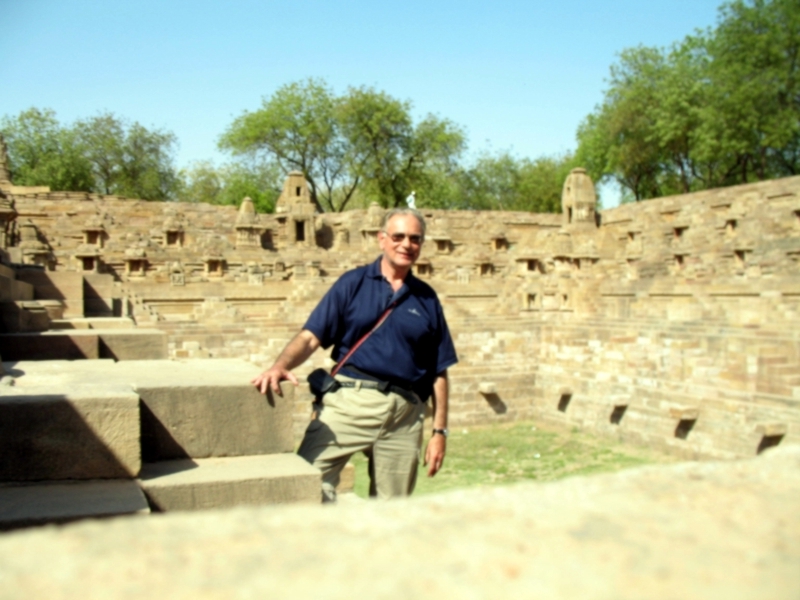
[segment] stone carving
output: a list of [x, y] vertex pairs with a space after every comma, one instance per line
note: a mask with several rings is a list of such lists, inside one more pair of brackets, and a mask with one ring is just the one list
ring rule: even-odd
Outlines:
[[594, 185], [584, 168], [575, 168], [570, 173], [565, 181], [562, 193], [562, 207], [565, 225], [586, 225], [595, 226], [595, 212], [597, 201]]

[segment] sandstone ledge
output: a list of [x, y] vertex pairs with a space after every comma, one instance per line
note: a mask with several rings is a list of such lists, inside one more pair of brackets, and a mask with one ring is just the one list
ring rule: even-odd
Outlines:
[[463, 491], [388, 503], [347, 503], [334, 508], [311, 506], [265, 507], [127, 518], [0, 535], [0, 598], [130, 598], [148, 596], [179, 598], [351, 598], [358, 597], [403, 598], [787, 598], [800, 596], [800, 446], [778, 447], [750, 460], [639, 468], [611, 475], [569, 479], [554, 483]]

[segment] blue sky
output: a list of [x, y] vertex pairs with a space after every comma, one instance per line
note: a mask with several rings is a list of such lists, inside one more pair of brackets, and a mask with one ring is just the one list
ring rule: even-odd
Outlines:
[[0, 115], [15, 115], [28, 107], [51, 108], [65, 124], [106, 110], [149, 127], [171, 130], [178, 138], [177, 167], [206, 158], [222, 164], [227, 157], [216, 150], [217, 138], [238, 114], [256, 108], [281, 85], [310, 77], [322, 78], [339, 93], [349, 86], [371, 86], [412, 103], [415, 116], [433, 113], [462, 125], [468, 134], [470, 154], [507, 150], [532, 158], [575, 150], [575, 129], [601, 100], [609, 68], [621, 50], [638, 45], [667, 46], [696, 30], [715, 25], [720, 0], [562, 0], [558, 2], [415, 1], [278, 1], [80, 0], [0, 0], [0, 82]]

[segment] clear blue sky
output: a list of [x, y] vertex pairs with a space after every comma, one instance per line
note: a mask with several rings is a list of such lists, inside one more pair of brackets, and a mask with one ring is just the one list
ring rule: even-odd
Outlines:
[[470, 152], [507, 150], [529, 158], [575, 150], [575, 129], [601, 100], [609, 68], [621, 50], [638, 45], [667, 46], [698, 29], [715, 25], [721, 0], [585, 0], [488, 2], [483, 0], [329, 1], [87, 0], [0, 0], [0, 115], [15, 115], [28, 107], [52, 108], [64, 124], [105, 110], [147, 126], [173, 131], [179, 139], [177, 166], [208, 158], [222, 164], [227, 158], [216, 150], [217, 138], [238, 114], [256, 108], [281, 85], [310, 77], [323, 78], [339, 93], [349, 86], [372, 86], [413, 104], [415, 116], [433, 113], [462, 125], [468, 133]]

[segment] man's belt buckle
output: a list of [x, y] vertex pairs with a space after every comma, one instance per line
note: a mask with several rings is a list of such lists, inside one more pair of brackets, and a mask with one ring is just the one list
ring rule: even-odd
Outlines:
[[388, 393], [391, 386], [391, 384], [387, 381], [378, 381], [377, 384], [377, 388], [381, 393], [386, 394]]

